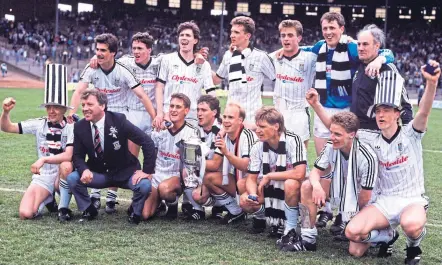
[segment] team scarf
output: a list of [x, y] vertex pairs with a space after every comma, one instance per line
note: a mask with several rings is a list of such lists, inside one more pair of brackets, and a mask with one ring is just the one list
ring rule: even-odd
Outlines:
[[[351, 67], [348, 52], [348, 38], [346, 35], [342, 35], [333, 53], [331, 69], [331, 78], [330, 82], [329, 95], [338, 96], [345, 94], [350, 96], [351, 94], [352, 81], [351, 72]], [[321, 104], [325, 104], [327, 97], [327, 88], [326, 73], [327, 55], [329, 51], [326, 41], [324, 42], [320, 48], [317, 59], [316, 66], [315, 88], [318, 92]]]
[[[222, 185], [228, 185], [229, 181], [228, 174], [229, 176], [229, 167], [230, 163], [226, 156], [223, 156], [223, 163], [222, 174], [223, 178], [222, 181]], [[241, 125], [240, 129], [237, 134], [235, 138], [234, 149], [234, 155], [238, 157], [241, 157], [241, 150], [240, 146], [242, 133], [244, 129], [244, 125]], [[235, 174], [236, 180], [242, 178], [242, 171], [239, 170], [235, 168]], [[228, 135], [226, 133], [225, 137], [225, 141], [229, 140], [228, 139]]]
[[49, 121], [48, 122], [48, 130], [46, 136], [46, 141], [49, 151], [50, 155], [55, 155], [59, 154], [63, 152], [63, 148], [61, 140], [63, 130], [67, 123], [66, 122], [65, 118], [63, 118], [63, 120], [59, 123], [53, 123]]
[[[285, 204], [284, 181], [278, 181], [272, 180], [267, 187], [264, 188], [265, 209], [266, 223], [272, 226], [284, 225], [286, 219], [285, 212]], [[286, 171], [287, 162], [286, 145], [286, 135], [284, 132], [280, 137], [280, 138], [276, 152], [277, 156], [276, 165], [276, 172], [281, 172]], [[263, 142], [263, 165], [262, 163], [263, 171], [263, 176], [271, 172], [270, 165], [270, 156], [269, 151], [270, 147], [267, 142]]]
[[209, 132], [204, 131], [203, 127], [199, 126], [198, 127], [200, 132], [201, 140], [201, 141], [207, 143], [208, 141], [212, 141], [211, 142], [209, 147], [212, 151], [216, 149], [215, 144], [215, 140], [217, 135], [221, 129], [221, 125], [216, 118]]
[[250, 48], [246, 48], [241, 53], [240, 51], [236, 49], [232, 52], [232, 56], [229, 63], [229, 71], [228, 76], [229, 82], [229, 86], [236, 86], [240, 88], [245, 87], [247, 84], [247, 78], [245, 70], [245, 65], [244, 60], [251, 54], [251, 50]]
[[331, 185], [331, 203], [335, 205], [339, 204], [339, 210], [342, 214], [344, 221], [348, 221], [359, 211], [358, 196], [358, 190], [357, 188], [358, 182], [357, 178], [359, 174], [357, 159], [357, 154], [360, 147], [360, 143], [358, 139], [354, 138], [349, 155], [347, 174], [345, 177], [342, 160], [341, 162], [342, 156], [339, 150], [335, 150], [336, 161], [336, 165]]

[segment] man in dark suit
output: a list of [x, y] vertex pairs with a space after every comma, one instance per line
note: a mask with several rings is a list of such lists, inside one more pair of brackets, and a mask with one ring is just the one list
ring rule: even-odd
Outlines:
[[[129, 218], [130, 223], [139, 224], [141, 213], [145, 201], [151, 191], [151, 175], [154, 171], [156, 157], [154, 144], [151, 138], [127, 120], [124, 114], [107, 111], [107, 95], [95, 89], [86, 89], [81, 97], [84, 118], [74, 125], [74, 150], [73, 161], [76, 171], [70, 174], [67, 179], [70, 188], [75, 197], [79, 210], [83, 212], [83, 218], [79, 221], [92, 220], [97, 216], [98, 211], [93, 205], [87, 191], [87, 187], [98, 188], [119, 187], [133, 190], [132, 212]], [[140, 171], [140, 164], [137, 158], [128, 151], [128, 139], [142, 147], [144, 157], [143, 168]], [[88, 160], [84, 161], [87, 154]]]

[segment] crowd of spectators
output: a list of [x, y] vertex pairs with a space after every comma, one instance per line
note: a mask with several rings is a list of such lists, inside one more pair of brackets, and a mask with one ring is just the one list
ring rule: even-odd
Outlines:
[[[32, 20], [14, 23], [4, 20], [0, 20], [0, 36], [4, 37], [12, 47], [12, 51], [1, 48], [0, 53], [8, 57], [15, 58], [15, 62], [31, 60], [35, 63], [40, 64], [49, 58], [62, 63], [69, 64], [74, 60], [80, 60], [90, 58], [95, 50], [94, 37], [99, 34], [110, 31], [120, 39], [118, 57], [130, 51], [130, 38], [136, 31], [148, 31], [157, 40], [154, 47], [154, 53], [162, 52], [166, 53], [177, 49], [177, 35], [176, 28], [184, 19], [172, 12], [159, 17], [155, 12], [144, 12], [141, 16], [133, 17], [123, 12], [117, 16], [110, 16], [103, 13], [94, 12], [77, 14], [66, 12], [61, 14], [60, 19], [59, 33], [55, 36], [53, 21], [47, 22]], [[439, 25], [431, 24], [404, 23], [390, 28], [387, 37], [387, 47], [395, 53], [396, 64], [400, 72], [405, 76], [408, 87], [417, 89], [423, 85], [423, 81], [419, 72], [419, 66], [425, 63], [430, 58], [442, 62], [442, 32]], [[219, 17], [203, 17], [193, 16], [201, 30], [201, 36], [200, 47], [209, 47], [211, 56], [210, 61], [214, 66], [220, 63], [219, 55], [220, 23]], [[263, 16], [255, 19], [256, 23], [256, 31], [253, 42], [255, 47], [271, 52], [279, 48], [278, 20]], [[323, 37], [318, 24], [311, 22], [303, 22], [305, 28], [301, 45], [312, 45]], [[230, 17], [225, 17], [221, 55], [228, 47]], [[355, 38], [357, 30], [363, 26], [357, 21], [352, 21], [346, 25], [346, 32]]]

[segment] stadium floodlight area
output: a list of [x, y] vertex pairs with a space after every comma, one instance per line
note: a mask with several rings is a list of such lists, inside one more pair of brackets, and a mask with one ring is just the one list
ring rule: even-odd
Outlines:
[[78, 13], [87, 12], [92, 12], [93, 10], [93, 5], [91, 4], [83, 3], [79, 2], [78, 5]]
[[58, 9], [63, 12], [67, 12], [66, 11], [72, 12], [72, 5], [64, 4], [58, 4]]
[[5, 19], [8, 21], [13, 21], [14, 23], [15, 19], [15, 16], [11, 14], [5, 14]]

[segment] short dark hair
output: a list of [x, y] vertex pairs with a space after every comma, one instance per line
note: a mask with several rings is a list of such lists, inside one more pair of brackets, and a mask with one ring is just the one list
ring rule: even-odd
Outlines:
[[191, 102], [189, 98], [189, 97], [182, 93], [175, 93], [171, 95], [171, 100], [175, 98], [178, 99], [182, 100], [184, 104], [185, 109], [186, 108], [190, 108]]
[[356, 133], [360, 127], [360, 123], [358, 118], [354, 113], [347, 111], [343, 111], [345, 112], [340, 112], [336, 114], [334, 114], [331, 118], [331, 123], [334, 124], [338, 125], [344, 128], [344, 130], [348, 133], [354, 132]]
[[103, 33], [105, 34], [101, 34], [95, 37], [95, 42], [97, 43], [104, 44], [108, 45], [109, 51], [112, 53], [117, 53], [118, 49], [118, 41], [117, 37], [112, 34], [108, 33]]
[[338, 23], [339, 27], [345, 26], [345, 20], [342, 14], [335, 12], [327, 12], [323, 14], [320, 20], [320, 24], [322, 25], [323, 20], [326, 20], [330, 22], [335, 21]]
[[152, 48], [154, 41], [154, 39], [149, 33], [145, 32], [138, 32], [132, 36], [132, 44], [134, 41], [138, 41], [141, 42], [145, 44], [147, 48]]
[[252, 36], [255, 32], [255, 23], [253, 19], [249, 17], [243, 16], [239, 16], [232, 19], [230, 24], [233, 26], [234, 25], [241, 25], [244, 27], [244, 31], [247, 33], [250, 33]]
[[197, 100], [197, 104], [203, 103], [207, 103], [212, 111], [215, 110], [217, 111], [215, 118], [219, 120], [217, 121], [220, 121], [220, 112], [221, 112], [220, 108], [220, 104], [219, 100], [215, 97], [211, 95], [203, 95]]
[[93, 88], [87, 88], [81, 95], [81, 100], [85, 100], [90, 96], [95, 96], [99, 104], [99, 105], [103, 106], [103, 105], [105, 106], [105, 110], [107, 110], [108, 100], [106, 93], [100, 91], [100, 90]]
[[200, 30], [197, 24], [193, 21], [189, 21], [179, 24], [179, 25], [177, 29], [178, 34], [180, 34], [183, 30], [190, 29], [192, 30], [193, 34], [195, 39], [200, 40]]

